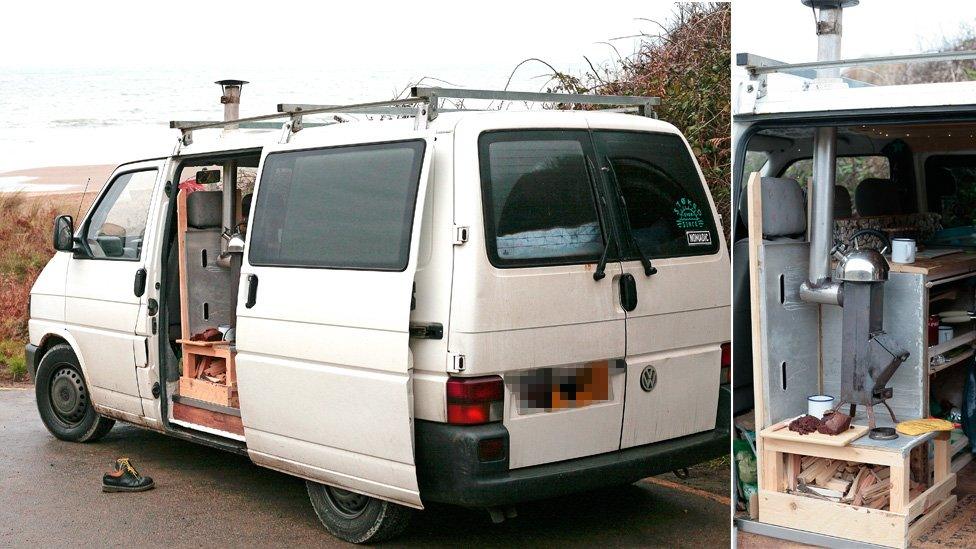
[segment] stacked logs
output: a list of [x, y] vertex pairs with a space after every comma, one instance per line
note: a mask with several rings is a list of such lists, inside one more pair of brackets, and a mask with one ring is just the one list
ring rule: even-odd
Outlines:
[[[890, 467], [865, 464], [861, 463], [808, 456], [800, 457], [799, 472], [789, 491], [794, 494], [867, 508], [888, 510], [890, 496]], [[922, 492], [922, 487], [912, 481], [912, 492]]]

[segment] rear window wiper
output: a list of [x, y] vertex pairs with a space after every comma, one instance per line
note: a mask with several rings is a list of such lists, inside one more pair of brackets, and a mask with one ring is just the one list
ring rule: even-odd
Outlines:
[[599, 260], [595, 271], [593, 275], [594, 280], [599, 281], [606, 277], [605, 271], [611, 244], [616, 245], [614, 236], [615, 232], [614, 228], [609, 226], [611, 221], [608, 206], [605, 198], [599, 190], [599, 183], [596, 176], [595, 168], [587, 155], [585, 164], [586, 170], [594, 189], [597, 193], [598, 203], [597, 212], [598, 218], [602, 231], [606, 236], [606, 240], [604, 244], [604, 249]]
[[[611, 228], [608, 227], [606, 242], [602, 253], [593, 276], [594, 280], [599, 281], [606, 277], [605, 270], [608, 258], [608, 253], [612, 244], [616, 247], [616, 241], [614, 237], [615, 231]], [[607, 203], [604, 197], [600, 195], [599, 200], [603, 211], [607, 213]]]
[[[625, 199], [621, 192], [616, 192], [621, 208], [621, 215], [624, 217], [626, 225], [626, 231], [629, 236], [630, 243], [636, 249], [644, 269], [645, 276], [649, 277], [657, 273], [657, 269], [652, 265], [651, 261], [644, 252], [635, 237], [630, 222]], [[605, 156], [605, 161], [610, 174], [616, 185], [618, 191], [620, 187], [613, 165], [609, 156]]]

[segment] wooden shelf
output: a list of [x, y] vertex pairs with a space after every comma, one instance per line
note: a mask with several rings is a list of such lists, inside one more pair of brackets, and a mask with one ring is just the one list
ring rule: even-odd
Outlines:
[[929, 374], [933, 375], [966, 360], [974, 355], [974, 350], [971, 348], [963, 353], [954, 357], [947, 362], [937, 365], [930, 365]]
[[903, 264], [891, 262], [889, 257], [890, 271], [894, 272], [924, 274], [931, 280], [935, 280], [971, 273], [976, 274], [976, 252], [961, 251], [933, 258], [918, 258], [912, 264]]
[[928, 356], [931, 357], [939, 355], [951, 350], [969, 343], [976, 339], [976, 331], [971, 328], [967, 332], [956, 336], [949, 341], [928, 347]]

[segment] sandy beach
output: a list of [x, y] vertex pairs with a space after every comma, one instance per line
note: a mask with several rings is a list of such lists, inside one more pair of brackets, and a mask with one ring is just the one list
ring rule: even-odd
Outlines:
[[78, 166], [57, 166], [33, 168], [0, 173], [0, 193], [7, 192], [19, 192], [31, 194], [44, 193], [58, 193], [79, 192], [83, 191], [89, 179], [88, 192], [97, 191], [108, 179], [115, 167], [114, 165], [82, 165]]

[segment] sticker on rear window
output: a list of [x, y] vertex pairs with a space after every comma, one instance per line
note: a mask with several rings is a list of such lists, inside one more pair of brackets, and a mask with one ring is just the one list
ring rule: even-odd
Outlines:
[[704, 227], [704, 222], [702, 212], [697, 204], [687, 198], [682, 198], [676, 202], [673, 210], [676, 215], [676, 224], [678, 228], [687, 229], [699, 228]]
[[689, 246], [693, 246], [712, 245], [711, 231], [686, 231], [686, 238]]

